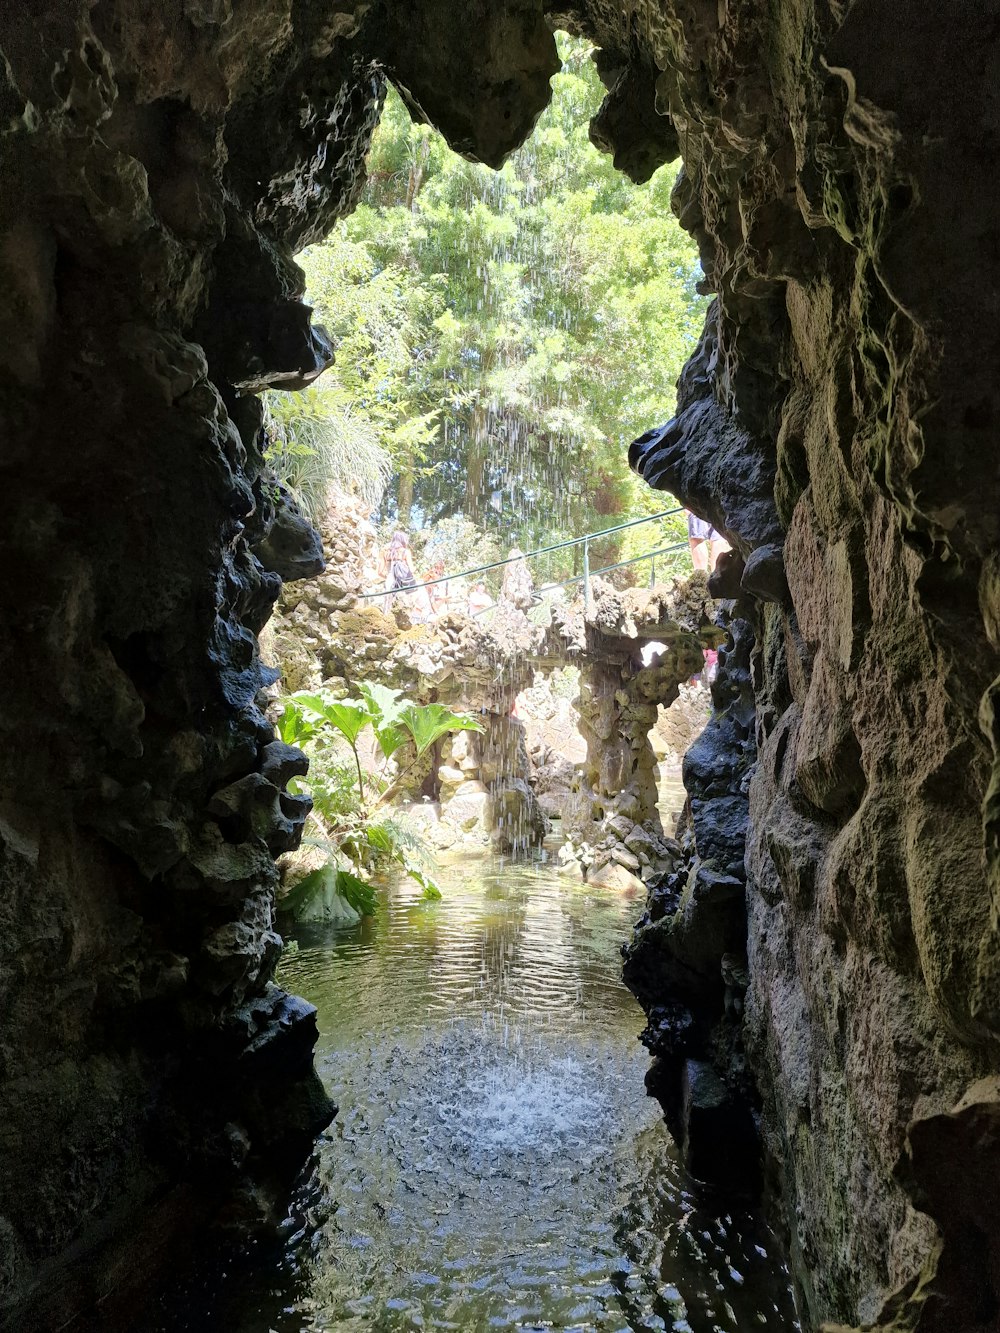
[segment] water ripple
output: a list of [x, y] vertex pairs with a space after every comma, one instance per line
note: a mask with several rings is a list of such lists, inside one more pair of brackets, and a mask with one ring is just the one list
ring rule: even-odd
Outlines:
[[198, 1319], [164, 1327], [229, 1327], [249, 1333], [362, 1330], [460, 1329], [467, 1333], [496, 1329], [673, 1330], [677, 1333], [738, 1333], [795, 1329], [785, 1270], [769, 1256], [773, 1239], [754, 1215], [714, 1217], [700, 1209], [684, 1180], [656, 1105], [643, 1095], [647, 1058], [635, 1039], [643, 1016], [620, 982], [620, 950], [636, 906], [561, 878], [549, 866], [491, 868], [460, 859], [445, 869], [445, 901], [428, 908], [403, 884], [392, 889], [377, 920], [352, 933], [304, 932], [280, 979], [319, 1006], [319, 1069], [341, 1109], [290, 1209], [279, 1250], [243, 1265], [238, 1279], [193, 1303]]

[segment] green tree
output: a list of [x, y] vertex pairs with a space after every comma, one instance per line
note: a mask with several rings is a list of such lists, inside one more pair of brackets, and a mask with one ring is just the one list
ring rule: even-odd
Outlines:
[[[553, 99], [530, 140], [498, 173], [456, 157], [434, 130], [412, 124], [400, 99], [391, 93], [369, 157], [370, 181], [361, 205], [325, 242], [303, 253], [310, 298], [337, 342], [337, 361], [326, 376], [348, 397], [391, 460], [397, 482], [387, 497], [388, 515], [417, 527], [457, 515], [524, 547], [560, 540], [641, 512], [650, 502], [626, 467], [628, 440], [672, 414], [675, 381], [700, 329], [705, 302], [695, 289], [700, 274], [695, 247], [674, 219], [668, 202], [677, 171], [665, 166], [642, 187], [630, 184], [589, 142], [587, 126], [604, 93], [585, 42], [563, 37], [563, 70], [552, 79]], [[615, 538], [594, 554], [603, 561], [620, 556], [623, 544]], [[570, 554], [549, 573], [567, 573]]]

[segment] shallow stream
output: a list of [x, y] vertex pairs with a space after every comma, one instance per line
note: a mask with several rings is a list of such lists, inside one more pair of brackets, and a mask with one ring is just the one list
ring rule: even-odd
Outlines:
[[232, 1268], [229, 1280], [190, 1299], [190, 1318], [171, 1319], [168, 1327], [282, 1333], [318, 1330], [672, 1330], [683, 1333], [795, 1330], [787, 1279], [768, 1228], [753, 1214], [704, 1211], [686, 1182], [656, 1104], [643, 1093], [648, 1058], [636, 1039], [644, 1015], [620, 982], [620, 948], [641, 905], [573, 881], [549, 864], [485, 864], [481, 855], [450, 859], [442, 868], [443, 902], [426, 905], [406, 882], [388, 890], [378, 917], [353, 930], [303, 929], [278, 979], [319, 1009], [318, 1069], [341, 1108], [295, 1198], [280, 1245]]

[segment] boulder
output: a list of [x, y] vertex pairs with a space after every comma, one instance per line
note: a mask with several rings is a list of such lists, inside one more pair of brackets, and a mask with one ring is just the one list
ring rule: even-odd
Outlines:
[[549, 790], [538, 794], [538, 804], [544, 815], [550, 819], [563, 819], [567, 803], [572, 799], [572, 792], [556, 790]]
[[612, 861], [633, 873], [637, 874], [640, 868], [640, 858], [622, 846], [616, 846], [611, 849], [610, 857]]
[[588, 874], [587, 880], [589, 884], [621, 893], [627, 896], [634, 896], [645, 891], [642, 882], [634, 873], [612, 860]]
[[441, 765], [437, 771], [437, 777], [440, 785], [441, 799], [445, 801], [460, 788], [465, 780], [465, 776], [460, 769], [447, 765]]
[[455, 795], [442, 808], [442, 821], [466, 834], [486, 830], [488, 826], [491, 803], [489, 793], [480, 783], [468, 782], [462, 783]]

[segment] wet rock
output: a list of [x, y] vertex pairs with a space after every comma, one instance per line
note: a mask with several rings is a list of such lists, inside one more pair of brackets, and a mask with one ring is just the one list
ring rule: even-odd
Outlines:
[[[892, 1173], [911, 1118], [947, 1112], [968, 1084], [997, 1065], [982, 1044], [996, 1028], [996, 1007], [982, 1002], [1000, 974], [997, 917], [979, 886], [996, 879], [995, 791], [997, 639], [988, 588], [995, 544], [994, 471], [979, 451], [998, 404], [975, 370], [992, 352], [996, 331], [976, 288], [985, 269], [968, 265], [984, 203], [966, 164], [957, 170], [926, 136], [928, 128], [983, 146], [977, 128], [985, 76], [970, 73], [959, 98], [934, 94], [915, 71], [945, 68], [975, 37], [939, 22], [926, 5], [904, 34], [856, 8], [823, 35], [794, 20], [780, 38], [765, 18], [685, 11], [681, 34], [650, 36], [661, 55], [658, 95], [675, 120], [693, 98], [702, 132], [674, 192], [674, 208], [699, 241], [707, 284], [717, 294], [700, 347], [680, 378], [675, 419], [635, 441], [633, 465], [728, 535], [749, 569], [740, 599], [757, 598], [752, 676], [759, 763], [749, 772], [747, 1057], [757, 1071], [765, 1142], [783, 1197], [805, 1324], [875, 1320], [886, 1292], [914, 1278], [936, 1242]], [[886, 1309], [885, 1327], [920, 1326], [977, 1287], [971, 1278], [943, 1282], [922, 1307]], [[782, 48], [780, 81], [769, 59], [752, 75], [750, 52], [766, 29]], [[735, 845], [730, 817], [713, 829], [731, 866]], [[710, 837], [712, 821], [692, 800], [692, 813]], [[872, 366], [861, 349], [873, 344], [887, 360]], [[982, 745], [975, 720], [982, 707], [990, 740]], [[933, 281], [917, 257], [934, 252]], [[706, 804], [718, 799], [705, 764]], [[892, 194], [897, 207], [888, 223], [881, 203]], [[782, 547], [786, 592], [774, 553]]]
[[722, 551], [718, 558], [715, 568], [710, 574], [708, 580], [709, 591], [713, 597], [724, 600], [735, 599], [740, 596], [743, 578], [746, 566], [744, 559], [737, 551]]
[[672, 863], [668, 872], [650, 879], [645, 911], [624, 951], [624, 979], [651, 1019], [643, 1037], [655, 1058], [647, 1087], [661, 1102], [667, 1123], [682, 1148], [689, 1171], [699, 1179], [737, 1192], [755, 1187], [760, 1177], [760, 1154], [753, 1117], [754, 1092], [747, 1075], [742, 1043], [742, 1024], [747, 926], [744, 856], [748, 817], [747, 781], [755, 760], [753, 703], [748, 697], [752, 632], [748, 623], [728, 617], [728, 638], [719, 651], [719, 672], [712, 690], [714, 710], [706, 728], [684, 758], [684, 779], [689, 792], [690, 845], [687, 857], [676, 842], [670, 850]]
[[748, 1107], [735, 1099], [709, 1063], [688, 1058], [683, 1065], [682, 1147], [685, 1167], [696, 1180], [724, 1185], [728, 1190], [745, 1189], [757, 1179], [756, 1133]]
[[272, 521], [265, 537], [252, 549], [264, 568], [272, 571], [286, 582], [312, 577], [323, 572], [324, 566], [321, 542], [318, 534], [284, 486], [278, 489]]
[[783, 605], [788, 603], [789, 597], [788, 581], [785, 572], [782, 548], [775, 543], [756, 548], [747, 558], [740, 583], [743, 591], [761, 599]]
[[660, 114], [656, 104], [656, 71], [654, 67], [627, 66], [618, 76], [591, 123], [590, 136], [594, 145], [613, 156], [614, 166], [637, 183], [646, 182], [659, 166], [676, 158], [680, 152], [676, 131], [669, 115]]
[[467, 834], [475, 832], [486, 834], [490, 829], [492, 818], [491, 798], [488, 789], [480, 782], [468, 781], [462, 783], [450, 798], [442, 805], [442, 818]]
[[[661, 836], [657, 763], [650, 735], [658, 720], [660, 706], [677, 700], [682, 682], [703, 669], [703, 649], [721, 639], [702, 575], [668, 589], [614, 591], [595, 579], [593, 607], [585, 618], [586, 655], [582, 658], [580, 693], [577, 709], [587, 750], [582, 787], [591, 794], [589, 810], [584, 803], [570, 824], [573, 836], [597, 843], [606, 832], [622, 843], [637, 823]], [[646, 665], [641, 649], [651, 640], [665, 644], [663, 650]]]
[[617, 861], [610, 859], [602, 865], [597, 865], [587, 874], [587, 882], [594, 886], [631, 896], [643, 893], [643, 884], [638, 876]]
[[[385, 61], [399, 90], [415, 119], [435, 123], [454, 150], [497, 168], [525, 138], [549, 100], [549, 78], [560, 68], [553, 37], [545, 23], [540, 0], [516, 0], [499, 8], [472, 0], [461, 0], [458, 10], [437, 0], [419, 0], [404, 13], [388, 10]], [[474, 29], [477, 41], [471, 45], [467, 35]]]
[[442, 801], [448, 801], [464, 783], [466, 776], [462, 769], [442, 764], [437, 770], [437, 775]]
[[529, 784], [525, 780], [505, 777], [498, 782], [490, 785], [494, 824], [492, 835], [495, 843], [501, 851], [520, 851], [542, 840], [548, 831], [548, 823]]
[[277, 787], [283, 788], [292, 777], [303, 776], [308, 772], [308, 761], [300, 750], [295, 747], [279, 741], [273, 741], [264, 746], [260, 753], [260, 772], [263, 777]]
[[637, 874], [640, 868], [640, 862], [638, 857], [624, 847], [613, 847], [610, 852], [611, 860], [617, 864], [634, 873]]

